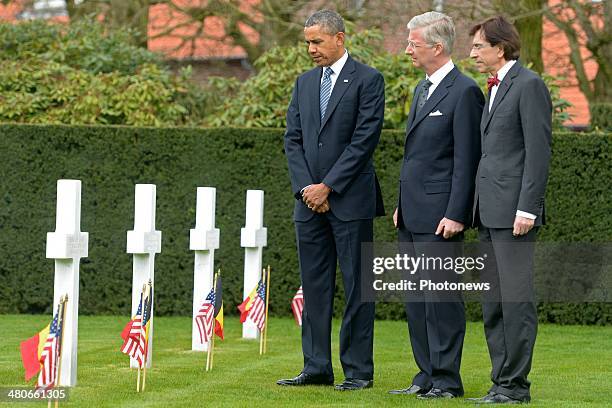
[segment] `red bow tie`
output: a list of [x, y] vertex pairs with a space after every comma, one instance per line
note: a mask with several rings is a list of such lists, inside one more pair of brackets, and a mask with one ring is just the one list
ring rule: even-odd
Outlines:
[[487, 87], [489, 92], [491, 91], [492, 87], [500, 84], [500, 81], [497, 75], [497, 73], [495, 76], [487, 78]]

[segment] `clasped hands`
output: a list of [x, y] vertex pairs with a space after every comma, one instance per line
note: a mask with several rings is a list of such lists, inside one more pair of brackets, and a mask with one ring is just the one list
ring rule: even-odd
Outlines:
[[329, 211], [329, 207], [328, 196], [332, 189], [326, 185], [322, 183], [314, 184], [306, 187], [302, 193], [302, 199], [305, 204], [313, 211], [319, 213], [324, 213]]

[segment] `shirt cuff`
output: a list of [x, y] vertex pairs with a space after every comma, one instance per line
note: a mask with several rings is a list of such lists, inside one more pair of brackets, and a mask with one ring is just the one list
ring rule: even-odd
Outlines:
[[313, 185], [311, 184], [308, 185], [304, 187], [300, 190], [300, 194], [303, 195], [303, 192], [309, 187]]
[[516, 216], [519, 216], [533, 220], [534, 220], [538, 217], [536, 215], [526, 212], [519, 210], [516, 211]]

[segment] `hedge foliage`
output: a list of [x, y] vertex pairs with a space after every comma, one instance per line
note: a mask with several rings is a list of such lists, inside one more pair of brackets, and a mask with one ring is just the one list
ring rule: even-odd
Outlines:
[[[286, 127], [285, 116], [296, 78], [302, 73], [313, 68], [312, 59], [308, 56], [306, 47], [303, 42], [292, 46], [279, 46], [267, 51], [255, 63], [258, 73], [243, 82], [230, 78], [211, 78], [212, 93], [216, 96], [212, 114], [207, 116], [203, 123], [208, 126], [217, 127], [229, 126], [240, 127], [265, 127], [282, 128]], [[347, 36], [347, 49], [354, 58], [379, 70], [385, 78], [385, 112], [384, 129], [403, 129], [405, 125], [415, 88], [424, 77], [423, 71], [415, 68], [409, 57], [403, 53], [390, 53], [384, 50], [382, 33], [375, 29], [356, 32]], [[553, 124], [556, 129], [560, 129], [569, 116], [566, 110], [570, 106], [569, 102], [561, 98], [557, 79], [545, 74], [543, 78], [550, 90], [554, 109]], [[468, 59], [454, 61], [462, 72], [474, 79], [486, 94], [486, 79], [488, 75], [479, 73], [473, 61]]]
[[[272, 265], [271, 314], [288, 316], [290, 300], [299, 284], [292, 213], [293, 203], [282, 143], [283, 133], [278, 130], [46, 126], [29, 125], [0, 125], [0, 173], [3, 179], [0, 188], [0, 313], [50, 313], [54, 262], [45, 258], [46, 233], [55, 229], [56, 179], [67, 178], [82, 179], [82, 230], [90, 233], [89, 257], [82, 260], [80, 280], [80, 312], [86, 314], [129, 314], [132, 267], [131, 255], [126, 254], [126, 231], [133, 228], [134, 183], [153, 183], [157, 185], [157, 228], [163, 232], [162, 253], [156, 257], [156, 313], [164, 315], [190, 315], [192, 306], [193, 256], [188, 244], [189, 229], [195, 225], [196, 186], [213, 186], [217, 188], [216, 220], [221, 232], [221, 247], [216, 253], [216, 265], [223, 270], [225, 313], [233, 313], [242, 296], [243, 250], [240, 246], [240, 228], [244, 225], [245, 191], [249, 189], [265, 189], [265, 223], [269, 232], [268, 246], [264, 251], [264, 264]], [[547, 203], [549, 224], [541, 231], [540, 240], [559, 242], [608, 242], [612, 241], [610, 195], [612, 135], [608, 134], [556, 134]], [[376, 154], [376, 164], [389, 215], [397, 199], [397, 179], [402, 158], [403, 132], [385, 131]], [[612, 323], [612, 304], [558, 305], [540, 305], [542, 319], [555, 322], [601, 324]], [[395, 233], [388, 215], [375, 221], [376, 241], [394, 241]], [[377, 313], [380, 318], [404, 318], [401, 304], [378, 304]], [[343, 306], [341, 285], [338, 285], [336, 311], [339, 315]], [[478, 318], [479, 305], [469, 304], [469, 317]]]
[[182, 125], [199, 121], [203, 117], [206, 104], [206, 95], [190, 82], [190, 70], [185, 70], [176, 75], [163, 65], [159, 56], [149, 51], [131, 44], [129, 32], [114, 31], [108, 32], [103, 25], [94, 20], [81, 20], [67, 26], [40, 21], [34, 21], [17, 24], [0, 23], [0, 58], [3, 62], [0, 66], [0, 120], [21, 123], [70, 124], [110, 124], [144, 126]]
[[[0, 23], [0, 105], [0, 120], [20, 123], [158, 126], [176, 126], [189, 125], [284, 128], [286, 111], [296, 76], [314, 67], [303, 43], [270, 49], [254, 63], [258, 73], [242, 82], [232, 78], [212, 78], [206, 84], [196, 85], [191, 79], [191, 70], [185, 69], [175, 76], [162, 62], [158, 55], [131, 44], [132, 35], [128, 32], [107, 29], [96, 20], [81, 20], [66, 26], [39, 21], [23, 22], [19, 24]], [[385, 129], [404, 128], [415, 86], [423, 77], [422, 71], [416, 70], [408, 57], [402, 53], [390, 54], [383, 49], [381, 32], [377, 30], [364, 30], [350, 35], [347, 47], [355, 58], [380, 70], [385, 76], [386, 88]], [[568, 118], [566, 109], [570, 104], [559, 97], [559, 88], [551, 76], [544, 76], [552, 94], [555, 109], [554, 122], [558, 128]], [[486, 76], [477, 72], [470, 60], [455, 61], [464, 72], [473, 77], [485, 89]]]

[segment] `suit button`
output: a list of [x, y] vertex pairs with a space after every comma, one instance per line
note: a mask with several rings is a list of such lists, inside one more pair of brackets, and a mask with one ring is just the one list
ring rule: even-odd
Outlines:
[[322, 148], [323, 146], [322, 142], [321, 144], [320, 142], [318, 145], [319, 148]]
[[487, 156], [486, 152], [485, 154], [484, 152], [481, 157], [482, 158], [486, 158]]

